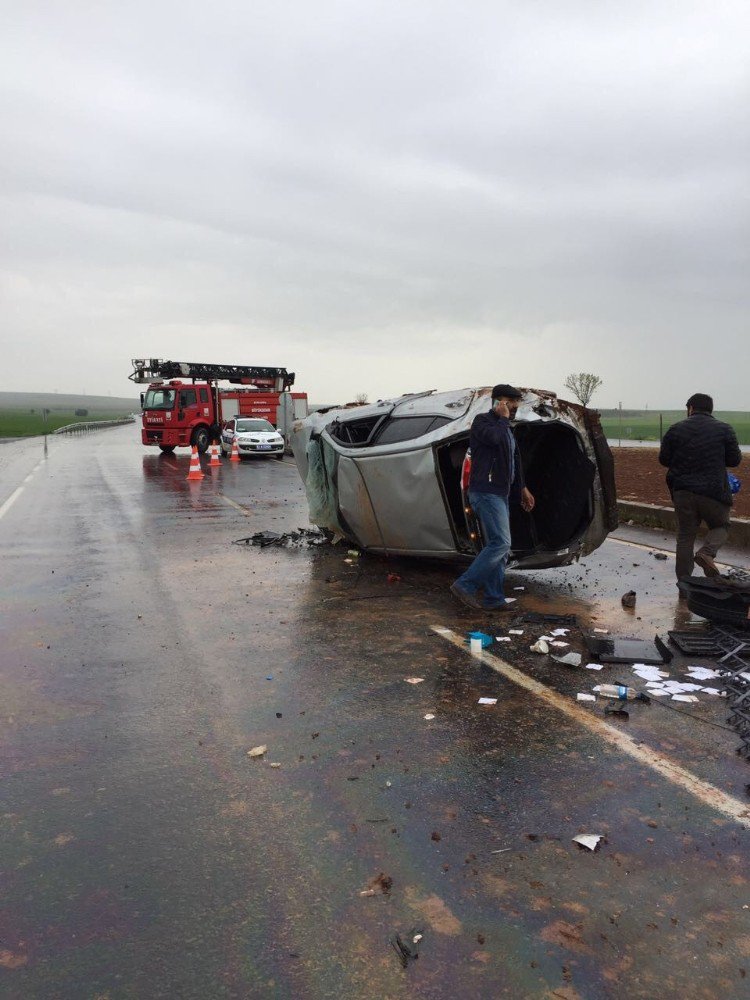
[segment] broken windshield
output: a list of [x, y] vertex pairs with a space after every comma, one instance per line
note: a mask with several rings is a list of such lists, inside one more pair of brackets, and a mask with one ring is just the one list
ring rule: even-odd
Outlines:
[[175, 399], [175, 390], [159, 388], [157, 389], [150, 389], [146, 392], [143, 404], [143, 410], [170, 410], [173, 408]]

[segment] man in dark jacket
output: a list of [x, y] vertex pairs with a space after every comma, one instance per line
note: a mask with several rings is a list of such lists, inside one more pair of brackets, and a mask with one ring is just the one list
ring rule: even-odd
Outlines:
[[[732, 500], [727, 474], [727, 467], [737, 467], [742, 459], [734, 428], [713, 418], [713, 399], [706, 394], [696, 393], [687, 401], [687, 419], [670, 427], [664, 436], [659, 455], [659, 462], [668, 468], [666, 480], [672, 496], [678, 523], [676, 554], [676, 573], [678, 580], [692, 575], [695, 561], [707, 576], [720, 575], [714, 559], [727, 538]], [[701, 521], [705, 522], [709, 529], [701, 547], [694, 555], [694, 544]]]
[[[475, 417], [470, 431], [471, 469], [468, 493], [470, 503], [481, 524], [484, 545], [467, 570], [450, 588], [455, 597], [471, 607], [486, 610], [501, 610], [508, 605], [504, 593], [505, 568], [511, 545], [508, 499], [519, 500], [524, 510], [532, 511], [535, 500], [524, 484], [521, 460], [510, 422], [517, 409], [522, 393], [511, 385], [499, 384], [492, 389], [492, 409]], [[484, 593], [484, 599], [480, 599], [480, 588]]]

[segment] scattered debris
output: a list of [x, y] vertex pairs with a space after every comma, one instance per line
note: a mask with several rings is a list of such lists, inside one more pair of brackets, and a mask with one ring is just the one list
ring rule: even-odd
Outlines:
[[397, 583], [403, 581], [400, 575], [396, 573], [389, 573], [387, 576], [387, 582], [390, 584]]
[[496, 635], [495, 640], [497, 642], [511, 642], [512, 640], [507, 636], [501, 637]]
[[389, 894], [393, 884], [393, 879], [382, 872], [375, 876], [367, 883], [367, 887], [359, 893], [360, 897], [366, 897], [375, 896], [379, 894], [385, 895]]
[[653, 555], [656, 560], [662, 561], [666, 561], [668, 557], [666, 553], [660, 552], [654, 552]]
[[247, 756], [253, 758], [262, 757], [267, 751], [267, 745], [261, 745], [254, 747], [247, 751]]
[[570, 666], [580, 666], [582, 659], [581, 654], [576, 652], [570, 652], [561, 656], [553, 655], [552, 659], [562, 664]]
[[484, 705], [495, 705], [499, 699], [496, 698], [484, 697], [480, 697], [477, 704]]
[[524, 634], [524, 630], [522, 629], [510, 629], [508, 630], [510, 635], [519, 635], [519, 636]]
[[277, 769], [281, 767], [281, 763], [277, 762], [269, 762], [269, 767], [272, 768]]
[[596, 702], [596, 696], [592, 694], [584, 693], [577, 693], [576, 697], [577, 701], [582, 702]]
[[479, 640], [482, 648], [488, 647], [492, 644], [493, 640], [491, 636], [480, 631], [469, 632], [466, 641], [470, 643], [473, 640]]
[[590, 635], [584, 635], [584, 640], [590, 654], [603, 664], [610, 663], [628, 663], [653, 664], [660, 665], [671, 662], [674, 656], [659, 636], [655, 636], [653, 642], [636, 638], [618, 637], [602, 638]]
[[414, 685], [424, 682], [425, 679], [421, 677], [411, 677], [403, 679], [407, 683]]
[[431, 721], [435, 719], [435, 714], [431, 713], [426, 713], [423, 718], [427, 721]]
[[419, 950], [423, 935], [422, 931], [416, 928], [412, 928], [409, 932], [402, 937], [399, 933], [394, 933], [390, 939], [390, 943], [399, 956], [403, 968], [406, 969], [410, 961], [418, 959], [419, 955]]
[[535, 653], [542, 654], [549, 654], [549, 646], [547, 641], [541, 639], [536, 642], [530, 647], [530, 651]]
[[622, 595], [621, 602], [623, 606], [627, 608], [634, 608], [636, 604], [637, 593], [631, 590]]
[[593, 630], [594, 633], [601, 634], [609, 634], [609, 630], [605, 628], [601, 628], [595, 627]]
[[252, 535], [235, 540], [232, 544], [240, 544], [257, 546], [262, 548], [273, 546], [288, 548], [299, 548], [329, 544], [329, 540], [323, 532], [315, 528], [300, 528], [289, 532], [281, 533], [269, 530], [260, 531]]
[[586, 665], [586, 669], [598, 671], [603, 669], [603, 665], [596, 663], [590, 663]]
[[591, 851], [595, 851], [603, 838], [602, 835], [588, 834], [580, 834], [572, 838], [572, 840], [581, 846]]
[[[508, 847], [506, 847], [506, 848], [494, 850], [489, 853], [494, 854], [498, 854], [507, 852], [512, 850], [512, 848]], [[750, 795], [750, 786], [748, 786], [749, 792]]]

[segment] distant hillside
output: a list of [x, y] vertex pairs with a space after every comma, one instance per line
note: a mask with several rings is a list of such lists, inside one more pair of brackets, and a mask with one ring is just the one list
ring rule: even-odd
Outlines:
[[28, 410], [45, 408], [53, 412], [74, 410], [80, 408], [88, 409], [89, 412], [122, 414], [140, 410], [140, 399], [137, 395], [132, 398], [55, 393], [13, 392], [0, 392], [0, 410], [13, 409]]

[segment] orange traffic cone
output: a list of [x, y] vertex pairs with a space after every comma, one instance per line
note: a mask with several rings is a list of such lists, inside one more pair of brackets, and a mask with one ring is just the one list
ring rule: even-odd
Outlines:
[[241, 462], [237, 441], [235, 436], [232, 443], [232, 449], [230, 459], [231, 462]]
[[209, 464], [209, 468], [221, 467], [221, 461], [219, 453], [219, 448], [218, 443], [214, 442], [211, 446], [211, 458]]
[[189, 472], [187, 478], [188, 481], [202, 480], [204, 478], [204, 474], [202, 471], [198, 451], [196, 446], [193, 445]]

